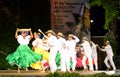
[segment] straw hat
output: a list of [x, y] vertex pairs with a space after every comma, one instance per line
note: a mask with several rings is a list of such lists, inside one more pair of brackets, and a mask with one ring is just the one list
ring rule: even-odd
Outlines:
[[56, 35], [54, 31], [50, 30], [49, 29], [46, 33], [46, 34], [51, 33], [54, 35]]
[[64, 37], [63, 33], [59, 32], [58, 32], [57, 36], [59, 36]]
[[108, 44], [110, 44], [110, 41], [107, 40], [105, 43]]
[[70, 34], [67, 36], [73, 38], [75, 36], [72, 34]]
[[82, 39], [88, 41], [87, 37], [82, 37]]

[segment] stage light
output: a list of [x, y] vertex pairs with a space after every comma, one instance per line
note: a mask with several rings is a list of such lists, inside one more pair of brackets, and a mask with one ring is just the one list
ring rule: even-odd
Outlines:
[[91, 23], [95, 22], [93, 21], [95, 20], [90, 20]]

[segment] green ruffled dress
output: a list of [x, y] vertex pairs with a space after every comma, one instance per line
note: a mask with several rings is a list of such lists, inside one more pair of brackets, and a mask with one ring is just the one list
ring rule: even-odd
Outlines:
[[19, 45], [19, 46], [16, 50], [16, 51], [10, 54], [6, 57], [6, 59], [9, 63], [11, 66], [16, 65], [20, 68], [22, 69], [26, 69], [28, 67], [33, 63], [35, 63], [40, 60], [42, 60], [42, 55], [41, 54], [37, 54], [32, 51], [29, 47], [28, 45]]

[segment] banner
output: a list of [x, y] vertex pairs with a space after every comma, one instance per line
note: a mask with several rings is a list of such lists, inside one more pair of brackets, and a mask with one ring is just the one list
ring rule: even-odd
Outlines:
[[89, 40], [90, 38], [90, 22], [89, 13], [90, 15], [89, 10], [89, 6], [87, 0], [51, 0], [51, 29], [57, 33], [58, 32], [62, 32], [66, 37], [69, 34], [73, 34], [79, 37], [80, 38], [84, 36], [88, 37]]

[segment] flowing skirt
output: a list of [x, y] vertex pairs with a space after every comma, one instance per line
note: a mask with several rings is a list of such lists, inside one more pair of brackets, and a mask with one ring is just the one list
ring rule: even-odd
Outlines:
[[24, 69], [25, 69], [31, 65], [32, 63], [36, 63], [38, 61], [42, 60], [42, 55], [41, 54], [37, 54], [32, 51], [29, 47], [28, 45], [19, 45], [19, 46], [16, 51], [10, 54], [6, 57], [6, 59], [9, 63], [11, 66], [16, 65], [21, 68]]
[[49, 58], [49, 52], [48, 52], [41, 48], [35, 48], [35, 51], [33, 51], [37, 54], [41, 54], [43, 56], [42, 60], [35, 63], [33, 63], [29, 66], [32, 66], [30, 67], [34, 69], [38, 69], [41, 70], [45, 68], [43, 67], [47, 68], [45, 67], [49, 67], [49, 62], [48, 64], [49, 60], [48, 62]]

